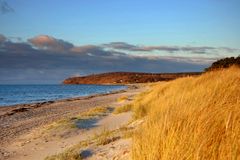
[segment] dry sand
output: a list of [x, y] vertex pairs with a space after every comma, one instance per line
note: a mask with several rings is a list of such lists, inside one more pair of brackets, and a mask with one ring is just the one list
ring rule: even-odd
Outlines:
[[[103, 128], [111, 130], [115, 130], [128, 123], [131, 118], [131, 113], [129, 112], [115, 115], [111, 111], [102, 117], [86, 123], [87, 127], [83, 128], [65, 130], [64, 132], [53, 134], [49, 137], [39, 135], [40, 131], [46, 126], [64, 118], [71, 117], [95, 107], [100, 106], [110, 107], [113, 109], [118, 106], [130, 102], [133, 97], [137, 94], [144, 91], [147, 88], [140, 86], [136, 87], [130, 87], [126, 90], [113, 93], [70, 99], [27, 105], [22, 105], [0, 108], [0, 159], [19, 160], [41, 160], [48, 156], [59, 153], [83, 140], [85, 140], [97, 133], [101, 132]], [[123, 139], [101, 147], [94, 147], [90, 148], [91, 152], [91, 156], [86, 157], [86, 159], [127, 159], [129, 151], [127, 150], [130, 144], [130, 140], [123, 140]], [[125, 102], [117, 102], [117, 99], [123, 96], [127, 96], [129, 99]]]

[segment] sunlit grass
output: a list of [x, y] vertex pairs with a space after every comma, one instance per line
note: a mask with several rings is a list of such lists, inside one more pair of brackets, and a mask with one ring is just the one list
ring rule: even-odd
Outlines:
[[133, 136], [132, 158], [135, 160], [162, 160], [209, 159], [240, 159], [240, 69], [236, 67], [228, 69], [206, 73], [198, 77], [190, 77], [178, 79], [170, 82], [162, 82], [154, 85], [150, 91], [141, 95], [134, 101], [133, 105], [134, 117], [139, 118], [145, 117], [146, 121]]
[[47, 126], [46, 127], [45, 131], [50, 131], [58, 129], [77, 128], [76, 123], [78, 121], [79, 121], [88, 119], [100, 116], [104, 116], [109, 110], [109, 108], [100, 106], [88, 110], [76, 116], [62, 119], [58, 121], [54, 122]]
[[110, 143], [118, 139], [119, 138], [115, 136], [115, 132], [117, 131], [113, 130], [109, 130], [105, 128], [99, 133], [97, 135], [96, 133], [93, 139], [95, 139], [97, 145], [105, 145]]
[[110, 108], [104, 107], [99, 106], [101, 107], [96, 107], [85, 112], [81, 114], [80, 113], [80, 118], [81, 116], [84, 117], [89, 117], [96, 116], [100, 116], [109, 111], [107, 110]]
[[115, 108], [113, 113], [116, 114], [120, 114], [121, 113], [130, 111], [132, 109], [132, 105], [130, 104], [125, 104], [127, 105], [119, 106]]
[[124, 102], [129, 99], [128, 98], [127, 96], [126, 96], [122, 96], [118, 98], [117, 101], [118, 102]]
[[61, 153], [54, 155], [46, 157], [45, 160], [81, 160], [84, 158], [82, 158], [80, 153], [80, 149], [85, 147], [89, 145], [89, 141], [87, 140], [83, 141], [81, 141], [81, 142], [67, 149]]

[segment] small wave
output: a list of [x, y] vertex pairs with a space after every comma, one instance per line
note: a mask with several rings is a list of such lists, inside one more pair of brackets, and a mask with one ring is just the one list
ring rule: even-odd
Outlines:
[[37, 101], [45, 101], [49, 99], [31, 99], [33, 100], [28, 100], [32, 102]]

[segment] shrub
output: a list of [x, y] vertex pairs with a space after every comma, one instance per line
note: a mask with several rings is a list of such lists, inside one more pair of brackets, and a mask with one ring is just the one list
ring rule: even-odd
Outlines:
[[228, 67], [235, 65], [240, 67], [240, 56], [239, 56], [235, 58], [233, 57], [221, 59], [213, 63], [210, 67], [205, 69], [205, 71], [210, 71], [218, 69], [226, 68], [230, 68]]

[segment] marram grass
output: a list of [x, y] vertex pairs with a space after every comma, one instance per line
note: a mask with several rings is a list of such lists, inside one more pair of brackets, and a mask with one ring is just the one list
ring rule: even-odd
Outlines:
[[133, 110], [135, 113], [135, 118], [145, 117], [146, 121], [133, 136], [132, 157], [133, 160], [201, 160], [209, 159], [212, 160], [235, 160], [240, 159], [240, 69], [236, 67], [232, 67], [228, 69], [211, 72], [206, 73], [198, 77], [190, 77], [174, 80], [176, 81], [156, 83], [149, 92], [141, 95], [135, 100]]

